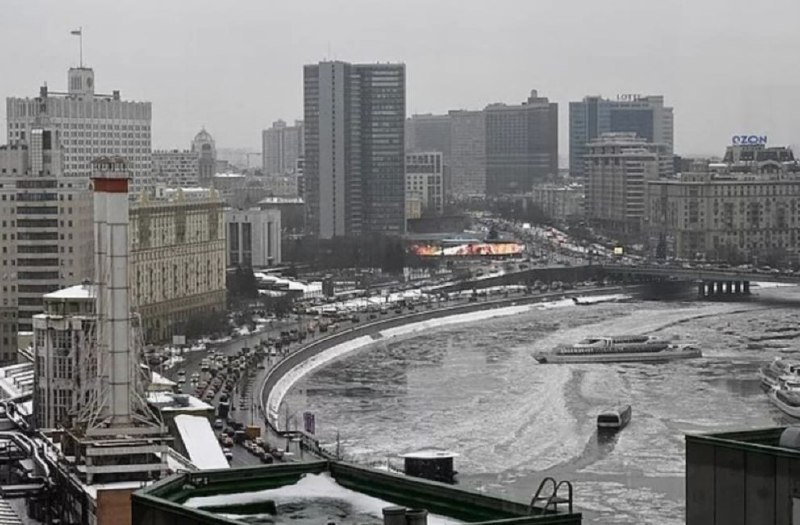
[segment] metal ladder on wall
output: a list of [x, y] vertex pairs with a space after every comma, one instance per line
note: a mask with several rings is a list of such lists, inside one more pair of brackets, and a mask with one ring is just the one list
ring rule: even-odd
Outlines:
[[[560, 482], [551, 477], [546, 477], [541, 482], [529, 505], [529, 514], [534, 514], [536, 504], [544, 501], [543, 512], [558, 512], [558, 504], [568, 504], [568, 509], [569, 513], [573, 513], [573, 488], [571, 482], [565, 480]], [[567, 498], [558, 495], [562, 486], [566, 486], [567, 492]], [[543, 492], [547, 486], [552, 488], [551, 492], [543, 494]]]

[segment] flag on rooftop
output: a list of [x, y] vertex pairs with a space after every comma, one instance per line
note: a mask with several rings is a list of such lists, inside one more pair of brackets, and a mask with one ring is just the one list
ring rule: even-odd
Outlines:
[[69, 33], [72, 35], [79, 36], [81, 36], [82, 32], [82, 29], [77, 29], [79, 30], [73, 30]]

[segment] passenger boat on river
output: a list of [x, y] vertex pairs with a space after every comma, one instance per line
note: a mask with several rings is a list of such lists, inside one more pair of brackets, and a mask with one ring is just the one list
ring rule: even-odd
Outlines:
[[691, 343], [677, 343], [652, 336], [643, 335], [590, 337], [572, 345], [558, 347], [550, 353], [541, 353], [534, 355], [535, 359], [541, 363], [592, 363], [625, 362], [660, 361], [701, 357], [702, 353], [696, 345]]
[[616, 432], [624, 428], [630, 422], [632, 415], [632, 408], [629, 404], [620, 406], [605, 410], [598, 414], [597, 421], [598, 431]]

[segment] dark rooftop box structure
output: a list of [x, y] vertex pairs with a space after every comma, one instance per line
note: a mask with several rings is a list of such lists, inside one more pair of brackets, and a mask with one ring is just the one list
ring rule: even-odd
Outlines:
[[[383, 508], [400, 506], [410, 509], [427, 509], [432, 523], [441, 518], [476, 524], [531, 525], [579, 525], [582, 518], [580, 513], [546, 511], [540, 506], [531, 507], [525, 504], [488, 496], [439, 483], [332, 461], [316, 461], [305, 463], [279, 464], [245, 468], [213, 470], [177, 474], [138, 491], [132, 495], [132, 522], [138, 525], [206, 525], [250, 523], [273, 523], [335, 523], [339, 525], [351, 523], [384, 523], [380, 513]], [[341, 501], [343, 493], [353, 495], [357, 504], [363, 507], [366, 501], [373, 506], [369, 514], [347, 515], [348, 504]], [[289, 492], [295, 496], [288, 502]], [[315, 490], [322, 484], [323, 490]]]
[[771, 428], [757, 430], [686, 436], [686, 525], [758, 525], [765, 524], [788, 525], [800, 523], [800, 450], [781, 446], [780, 441], [785, 428]]

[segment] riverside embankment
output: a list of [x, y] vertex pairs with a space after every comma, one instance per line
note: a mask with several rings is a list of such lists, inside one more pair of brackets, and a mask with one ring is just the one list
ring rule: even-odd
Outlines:
[[[268, 426], [272, 431], [280, 433], [287, 430], [286, 421], [281, 425], [280, 407], [283, 397], [293, 383], [312, 370], [345, 354], [364, 347], [376, 341], [413, 334], [432, 326], [436, 326], [474, 321], [519, 313], [528, 310], [531, 306], [558, 300], [570, 300], [574, 298], [607, 296], [611, 299], [622, 294], [638, 293], [641, 286], [610, 286], [569, 291], [552, 292], [531, 295], [513, 294], [496, 300], [480, 300], [432, 310], [421, 310], [399, 316], [357, 325], [305, 345], [275, 364], [266, 375], [260, 390], [260, 405]], [[483, 314], [476, 317], [478, 311]]]

